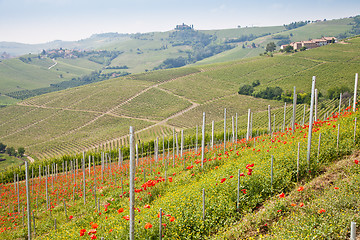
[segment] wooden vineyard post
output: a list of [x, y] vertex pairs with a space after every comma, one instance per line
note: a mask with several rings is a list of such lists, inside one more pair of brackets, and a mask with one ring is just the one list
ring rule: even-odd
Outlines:
[[310, 163], [311, 145], [312, 131], [314, 106], [314, 97], [316, 78], [317, 77], [313, 76], [312, 81], [311, 99], [310, 108], [309, 125], [308, 137], [307, 150], [307, 160], [308, 170], [310, 170]]
[[173, 167], [175, 167], [175, 128], [173, 128], [173, 144], [172, 142], [173, 152], [172, 151], [173, 154]]
[[134, 142], [134, 131], [132, 126], [130, 126], [130, 158], [129, 165], [130, 171], [129, 176], [130, 174], [129, 184], [130, 190], [129, 188], [130, 202], [130, 207], [129, 212], [130, 218], [129, 225], [129, 236], [130, 240], [134, 240], [134, 225], [135, 217], [134, 213], [135, 195], [134, 189], [135, 167], [135, 155], [134, 157], [135, 152], [134, 147], [135, 149]]
[[271, 195], [273, 192], [273, 155], [271, 155]]
[[286, 101], [284, 104], [284, 111], [283, 122], [283, 126], [282, 131], [285, 131], [286, 121]]
[[340, 128], [340, 124], [338, 124], [337, 138], [337, 150], [339, 150], [339, 140]]
[[198, 125], [196, 125], [196, 134], [195, 149], [195, 153], [197, 153], [198, 149]]
[[226, 107], [224, 110], [224, 153], [225, 155], [226, 147]]
[[296, 113], [296, 107], [297, 99], [296, 88], [294, 85], [293, 100], [293, 112], [291, 125], [292, 131], [293, 134], [294, 132], [295, 127]]
[[183, 130], [181, 130], [181, 149], [180, 153], [181, 157], [183, 157], [183, 153], [184, 143], [184, 137]]
[[251, 111], [252, 110], [248, 109], [248, 115], [247, 128], [246, 141], [249, 141], [250, 131], [250, 121]]
[[202, 192], [203, 206], [203, 221], [205, 221], [205, 189], [203, 188]]
[[203, 116], [202, 131], [202, 143], [201, 158], [201, 166], [203, 170], [204, 160], [205, 144], [205, 112], [203, 112]]
[[315, 95], [314, 110], [314, 121], [317, 121], [318, 118], [317, 113], [318, 99], [318, 91], [319, 90], [315, 89]]
[[271, 112], [270, 105], [268, 105], [268, 133], [271, 138], [272, 138], [272, 134], [271, 123]]
[[236, 113], [235, 119], [236, 117], [235, 124], [235, 140], [237, 143], [238, 139], [238, 113]]
[[357, 111], [356, 110], [357, 94], [358, 77], [358, 73], [356, 73], [355, 76], [355, 81], [354, 90], [353, 105], [353, 112]]
[[211, 147], [213, 150], [214, 144], [214, 121], [212, 121], [212, 128], [211, 143]]
[[234, 144], [235, 140], [235, 130], [234, 127], [235, 129], [234, 122], [234, 116], [232, 116], [232, 141]]
[[339, 111], [338, 109], [339, 113], [340, 115], [341, 109], [342, 95], [342, 93], [340, 93], [339, 102]]
[[253, 112], [251, 112], [250, 121], [250, 138], [254, 137], [253, 136], [252, 134], [254, 133], [252, 133], [253, 127]]
[[300, 155], [300, 142], [298, 142], [298, 146], [297, 157], [297, 183], [299, 180], [299, 169]]
[[160, 207], [159, 212], [159, 239], [161, 240], [162, 238], [162, 210]]
[[238, 169], [238, 175], [237, 190], [237, 203], [236, 208], [238, 212], [239, 210], [239, 199], [240, 195], [239, 197], [240, 193], [240, 169]]
[[26, 185], [26, 189], [27, 207], [27, 214], [28, 232], [28, 239], [31, 240], [31, 208], [30, 199], [29, 182], [28, 163], [29, 162], [25, 161], [25, 169]]
[[351, 222], [350, 238], [350, 240], [356, 240], [356, 222]]
[[83, 176], [83, 195], [84, 205], [86, 205], [86, 183], [85, 179], [86, 175], [85, 168], [85, 152], [83, 152], [82, 164]]

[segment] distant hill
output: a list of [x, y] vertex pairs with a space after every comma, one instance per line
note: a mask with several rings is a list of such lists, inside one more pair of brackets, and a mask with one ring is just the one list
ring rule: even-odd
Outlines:
[[[50, 92], [64, 89], [123, 75], [151, 71], [155, 69], [178, 67], [193, 64], [197, 65], [230, 61], [257, 56], [265, 51], [266, 44], [273, 41], [278, 45], [285, 42], [317, 38], [323, 36], [348, 36], [355, 35], [349, 31], [357, 24], [353, 17], [342, 19], [302, 24], [297, 24], [269, 27], [251, 27], [217, 30], [195, 30], [191, 28], [186, 28], [182, 30], [173, 30], [166, 32], [158, 32], [130, 34], [108, 33], [93, 35], [89, 38], [73, 42], [57, 41], [37, 45], [0, 42], [0, 52], [6, 52], [5, 57], [8, 53], [17, 55], [32, 52], [17, 58], [0, 60], [0, 105], [8, 105], [25, 98]], [[79, 54], [75, 57], [70, 57], [51, 54], [42, 55], [43, 49], [47, 52], [61, 49], [65, 51], [98, 52], [93, 54]], [[109, 56], [99, 53], [103, 51], [108, 52]], [[85, 81], [91, 77], [92, 81]]]
[[[207, 124], [212, 120], [217, 121], [216, 130], [220, 129], [223, 108], [227, 108], [228, 116], [239, 115], [239, 128], [245, 128], [247, 108], [251, 108], [253, 112], [264, 111], [265, 106], [270, 105], [275, 109], [283, 105], [283, 102], [237, 94], [241, 86], [259, 81], [260, 85], [255, 86], [255, 92], [259, 93], [269, 88], [279, 87], [285, 92], [291, 92], [294, 85], [300, 94], [309, 94], [312, 75], [317, 77], [317, 87], [320, 95], [319, 114], [324, 115], [329, 107], [333, 107], [338, 104], [333, 101], [330, 105], [323, 101], [327, 98], [328, 90], [343, 86], [352, 90], [355, 72], [359, 72], [360, 46], [360, 37], [348, 41], [292, 54], [276, 54], [272, 57], [266, 56], [243, 59], [229, 62], [178, 68], [130, 75], [51, 93], [27, 99], [14, 105], [0, 109], [0, 142], [16, 147], [23, 146], [33, 157], [42, 158], [76, 152], [100, 146], [126, 143], [129, 124], [135, 127], [137, 139], [146, 140], [163, 134], [171, 136], [173, 127], [177, 130], [192, 128], [200, 124], [203, 111], [207, 113]], [[258, 114], [254, 123], [254, 129], [265, 129], [264, 122], [261, 118], [267, 116]], [[299, 107], [297, 111], [302, 116], [303, 108]], [[282, 109], [273, 112], [282, 115]]]

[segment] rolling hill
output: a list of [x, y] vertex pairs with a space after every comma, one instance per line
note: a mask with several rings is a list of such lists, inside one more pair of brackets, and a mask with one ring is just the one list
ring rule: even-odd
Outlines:
[[[352, 88], [355, 73], [359, 72], [360, 46], [360, 38], [355, 38], [344, 42], [293, 54], [276, 54], [272, 57], [257, 57], [222, 63], [194, 66], [135, 74], [34, 97], [10, 106], [0, 109], [0, 141], [13, 147], [24, 146], [27, 152], [39, 159], [101, 147], [117, 146], [127, 143], [128, 126], [132, 125], [136, 130], [137, 138], [143, 141], [162, 135], [172, 135], [172, 129], [189, 129], [201, 124], [202, 111], [207, 112], [207, 125], [213, 120], [217, 121], [216, 131], [223, 131], [220, 127], [223, 109], [228, 108], [228, 117], [239, 115], [239, 129], [244, 129], [247, 111], [250, 107], [254, 113], [254, 128], [259, 129], [267, 128], [263, 121], [257, 120], [265, 116], [266, 104], [275, 108], [283, 106], [283, 102], [236, 94], [239, 88], [243, 84], [250, 84], [256, 80], [261, 81], [254, 91], [260, 91], [269, 87], [279, 86], [285, 91], [291, 91], [294, 85], [299, 92], [309, 93], [312, 75], [317, 77], [317, 87], [322, 95], [326, 97], [328, 89], [343, 85]], [[333, 108], [338, 103], [331, 103], [319, 108], [319, 116], [326, 114], [326, 108]], [[302, 115], [303, 109], [300, 105], [297, 109], [299, 119]], [[281, 116], [283, 111], [280, 107], [275, 113]], [[282, 123], [278, 121], [277, 126]]]
[[[45, 44], [31, 45], [12, 43], [0, 43], [0, 52], [6, 52], [17, 55], [32, 52], [19, 58], [4, 60], [0, 60], [0, 105], [7, 105], [15, 103], [24, 98], [70, 87], [81, 85], [72, 81], [88, 75], [95, 71], [100, 71], [104, 74], [119, 73], [119, 69], [106, 69], [127, 66], [120, 73], [139, 73], [163, 67], [170, 67], [178, 60], [183, 61], [180, 65], [193, 63], [197, 65], [225, 62], [258, 56], [264, 49], [269, 42], [306, 40], [310, 38], [318, 38], [322, 36], [338, 36], [347, 32], [353, 27], [354, 18], [341, 19], [309, 23], [301, 27], [288, 30], [284, 26], [264, 27], [252, 27], [218, 30], [204, 30], [194, 31], [187, 34], [180, 34], [176, 31], [146, 33], [142, 34], [121, 34], [115, 33], [95, 34], [89, 38], [73, 42], [56, 41]], [[89, 53], [93, 50], [93, 54], [85, 54], [67, 58], [49, 55], [40, 55], [43, 49], [85, 50]], [[96, 53], [101, 56], [101, 51], [107, 51], [111, 53], [117, 53], [116, 57], [103, 61]], [[63, 87], [48, 89], [50, 87], [61, 83]], [[162, 65], [165, 60], [173, 61], [170, 65]], [[34, 91], [28, 94], [27, 90]], [[55, 61], [57, 65], [52, 67]]]

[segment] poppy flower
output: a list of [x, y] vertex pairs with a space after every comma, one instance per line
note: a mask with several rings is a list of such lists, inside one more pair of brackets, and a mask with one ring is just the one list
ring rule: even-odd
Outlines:
[[338, 187], [334, 187], [335, 190], [336, 188], [336, 190], [340, 188]]
[[169, 221], [171, 222], [175, 221], [175, 217], [170, 217]]
[[145, 229], [149, 229], [152, 228], [152, 224], [148, 223], [145, 224]]
[[91, 227], [94, 229], [98, 228], [98, 224], [94, 223], [91, 223]]
[[245, 174], [244, 173], [240, 173], [240, 176], [245, 176]]
[[144, 208], [148, 208], [149, 210], [150, 206], [151, 205], [145, 205]]
[[300, 192], [304, 190], [304, 188], [305, 187], [301, 186], [296, 190]]
[[91, 229], [90, 231], [89, 229], [88, 235], [95, 234], [97, 233], [97, 230], [95, 229]]
[[304, 206], [304, 203], [300, 203], [299, 206], [302, 207]]
[[285, 196], [284, 192], [283, 194], [282, 192], [280, 195], [279, 193], [279, 198], [284, 198]]
[[171, 182], [173, 181], [173, 178], [171, 177], [168, 178], [170, 183]]
[[277, 211], [277, 212], [281, 212], [283, 210], [280, 209], [278, 210]]
[[124, 210], [125, 209], [121, 208], [117, 210], [119, 214], [120, 213], [124, 212]]
[[223, 180], [222, 178], [220, 182], [222, 183], [226, 181], [226, 178], [223, 178]]
[[297, 205], [294, 203], [292, 203], [291, 206], [295, 207]]
[[322, 208], [323, 209], [318, 210], [318, 214], [319, 212], [320, 214], [326, 212], [326, 210]]
[[356, 158], [354, 161], [355, 164], [358, 164], [359, 162]]
[[86, 231], [86, 229], [81, 229], [80, 232], [80, 236], [84, 236], [84, 235]]
[[248, 171], [250, 172], [247, 172], [247, 175], [252, 175], [252, 172]]
[[127, 215], [122, 217], [126, 220], [129, 220], [131, 218]]
[[73, 217], [71, 214], [69, 217], [70, 220], [74, 218]]
[[96, 235], [93, 234], [89, 237], [92, 239], [97, 239]]

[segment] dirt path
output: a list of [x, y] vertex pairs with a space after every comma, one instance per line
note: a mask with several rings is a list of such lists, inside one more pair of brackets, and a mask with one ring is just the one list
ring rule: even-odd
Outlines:
[[52, 66], [48, 67], [49, 70], [58, 64], [55, 59], [52, 59], [52, 60], [54, 63]]

